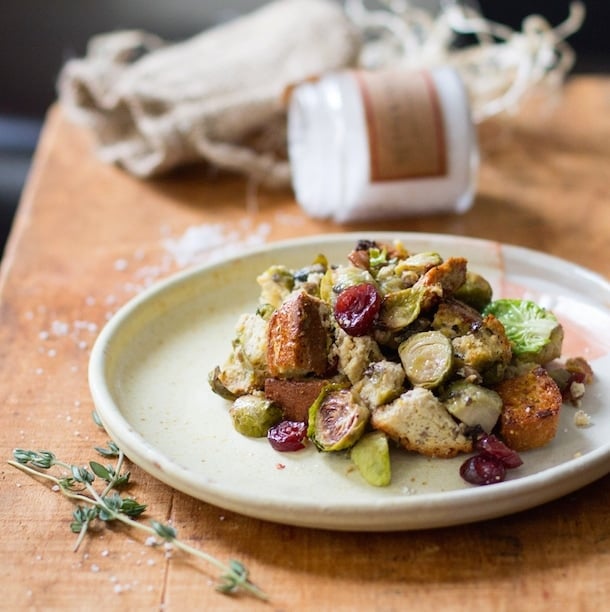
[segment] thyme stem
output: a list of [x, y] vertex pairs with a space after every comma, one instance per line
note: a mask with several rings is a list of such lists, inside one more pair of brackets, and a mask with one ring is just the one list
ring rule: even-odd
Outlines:
[[[48, 451], [36, 451], [17, 449], [13, 452], [14, 460], [9, 460], [8, 464], [31, 476], [44, 479], [51, 482], [58, 487], [62, 494], [73, 501], [85, 504], [87, 508], [77, 507], [73, 514], [72, 530], [79, 533], [74, 548], [76, 552], [84, 539], [91, 523], [95, 519], [106, 521], [117, 520], [125, 525], [166, 541], [174, 547], [206, 562], [222, 572], [221, 581], [217, 588], [221, 592], [227, 594], [242, 590], [262, 600], [268, 600], [267, 595], [249, 580], [247, 568], [237, 561], [231, 561], [227, 564], [204, 552], [178, 539], [176, 529], [153, 520], [148, 525], [135, 520], [147, 507], [138, 503], [134, 499], [120, 496], [115, 490], [127, 482], [130, 473], [122, 474], [125, 455], [115, 444], [111, 442], [110, 449], [96, 449], [103, 455], [116, 457], [116, 466], [103, 466], [96, 462], [90, 462], [90, 469], [73, 465], [57, 459], [54, 454]], [[44, 471], [57, 466], [68, 471], [69, 476], [59, 477]], [[94, 486], [96, 476], [104, 479], [107, 483], [100, 493]]]

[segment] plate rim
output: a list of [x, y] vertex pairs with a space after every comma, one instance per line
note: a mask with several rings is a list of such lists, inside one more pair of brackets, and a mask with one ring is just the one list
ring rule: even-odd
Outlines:
[[[468, 488], [447, 491], [418, 493], [391, 500], [382, 499], [383, 514], [388, 518], [386, 526], [370, 525], [365, 516], [366, 509], [349, 502], [333, 504], [332, 508], [321, 508], [319, 503], [298, 502], [297, 507], [306, 513], [319, 512], [319, 517], [314, 520], [293, 516], [288, 520], [285, 515], [289, 504], [284, 503], [280, 509], [264, 501], [255, 501], [220, 483], [215, 483], [212, 489], [205, 487], [206, 478], [198, 476], [152, 445], [130, 425], [113, 399], [105, 382], [105, 360], [109, 343], [126, 319], [155, 296], [200, 275], [239, 260], [288, 248], [295, 249], [301, 246], [333, 242], [353, 243], [364, 236], [369, 239], [437, 242], [442, 246], [460, 241], [480, 249], [492, 247], [499, 251], [503, 261], [512, 254], [521, 259], [534, 256], [542, 267], [561, 265], [604, 290], [610, 295], [610, 283], [600, 274], [557, 256], [524, 247], [481, 238], [423, 232], [360, 231], [319, 234], [275, 241], [245, 249], [217, 261], [200, 263], [178, 271], [158, 281], [123, 304], [101, 330], [92, 348], [88, 368], [89, 387], [97, 413], [105, 429], [132, 462], [165, 484], [204, 502], [259, 519], [297, 526], [341, 530], [394, 531], [457, 525], [512, 514], [550, 501], [589, 484], [610, 472], [610, 443], [597, 447], [583, 455], [533, 474], [485, 487]], [[425, 519], [411, 520], [407, 515], [417, 509], [434, 510], [440, 500], [460, 510], [447, 518], [443, 512], [433, 512]], [[494, 507], [487, 511], [481, 510], [470, 518], [463, 513], [471, 507], [473, 497], [480, 506], [494, 500]], [[524, 500], [506, 512], [505, 507], [517, 494]], [[586, 467], [587, 478], [579, 478]]]

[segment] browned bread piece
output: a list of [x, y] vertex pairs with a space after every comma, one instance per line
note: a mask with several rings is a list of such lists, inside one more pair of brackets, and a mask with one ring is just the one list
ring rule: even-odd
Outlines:
[[416, 283], [413, 287], [424, 290], [421, 305], [422, 310], [427, 310], [437, 305], [441, 299], [446, 299], [452, 296], [464, 283], [466, 279], [467, 267], [467, 260], [460, 257], [451, 257], [442, 263], [429, 269]]
[[440, 284], [443, 291], [443, 298], [447, 298], [454, 294], [464, 283], [466, 279], [467, 269], [467, 259], [460, 257], [450, 257], [437, 266], [435, 266], [426, 272], [423, 277], [423, 282], [424, 286]]
[[513, 378], [507, 379], [498, 384], [495, 388], [503, 400], [503, 408], [500, 420], [500, 434], [507, 445], [515, 451], [524, 451], [547, 445], [555, 436], [557, 431], [562, 400], [561, 392], [555, 382], [544, 368], [536, 366]]
[[265, 396], [276, 403], [283, 410], [283, 416], [284, 420], [307, 422], [308, 418], [309, 409], [329, 380], [321, 379], [299, 380], [289, 380], [283, 379], [269, 378], [265, 380]]
[[267, 366], [270, 377], [277, 378], [300, 378], [309, 375], [323, 376], [328, 368], [328, 348], [330, 341], [326, 323], [329, 316], [328, 306], [317, 298], [302, 291], [289, 296], [272, 315], [269, 321], [267, 341]]

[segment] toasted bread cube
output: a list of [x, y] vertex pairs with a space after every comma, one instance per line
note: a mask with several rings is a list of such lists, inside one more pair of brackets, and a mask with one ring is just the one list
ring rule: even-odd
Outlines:
[[439, 284], [442, 288], [443, 292], [443, 298], [451, 297], [466, 281], [467, 269], [467, 259], [460, 257], [450, 257], [442, 263], [432, 268], [426, 272], [422, 278], [423, 286], [431, 286]]
[[291, 380], [272, 378], [265, 379], [265, 396], [276, 404], [282, 409], [284, 420], [306, 422], [308, 422], [308, 417], [309, 409], [321, 392], [324, 387], [329, 381], [324, 379]]
[[288, 297], [272, 315], [269, 321], [267, 341], [267, 366], [269, 376], [275, 378], [298, 378], [310, 375], [323, 376], [328, 368], [328, 348], [330, 341], [327, 323], [329, 316], [329, 307], [322, 301], [300, 290]]
[[503, 407], [500, 419], [500, 435], [508, 446], [516, 451], [523, 451], [541, 447], [549, 443], [556, 436], [562, 402], [562, 395], [557, 385], [545, 369], [540, 366], [536, 366], [513, 378], [507, 379], [498, 384], [495, 389], [503, 400]]
[[464, 435], [464, 428], [456, 423], [440, 401], [428, 390], [421, 387], [416, 387], [404, 393], [391, 403], [383, 405], [373, 410], [371, 420], [373, 428], [384, 432], [406, 449], [431, 457], [449, 458], [461, 453], [471, 452], [473, 447], [472, 440]]

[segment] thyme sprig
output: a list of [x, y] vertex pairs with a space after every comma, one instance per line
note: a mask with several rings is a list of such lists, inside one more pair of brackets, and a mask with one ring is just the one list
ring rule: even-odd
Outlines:
[[[117, 521], [146, 533], [162, 542], [213, 565], [222, 572], [217, 590], [226, 594], [232, 594], [242, 590], [262, 600], [267, 600], [267, 595], [249, 580], [249, 572], [241, 562], [231, 559], [227, 565], [211, 555], [193, 547], [178, 538], [177, 530], [172, 526], [151, 519], [148, 524], [135, 520], [146, 511], [147, 506], [119, 492], [129, 483], [130, 473], [123, 470], [124, 452], [111, 440], [106, 447], [94, 447], [103, 458], [116, 458], [115, 465], [104, 465], [97, 461], [90, 461], [88, 466], [79, 466], [59, 460], [52, 451], [17, 449], [13, 450], [13, 460], [7, 461], [10, 465], [34, 477], [42, 478], [51, 482], [67, 497], [77, 504], [72, 514], [71, 531], [77, 535], [74, 551], [78, 549], [90, 527], [95, 521], [108, 522]], [[103, 488], [93, 486], [100, 481], [105, 482]], [[49, 473], [54, 468], [60, 470], [62, 474]]]

